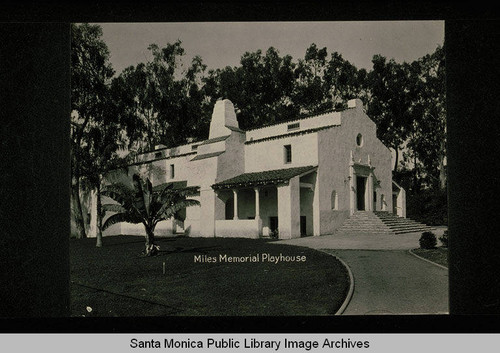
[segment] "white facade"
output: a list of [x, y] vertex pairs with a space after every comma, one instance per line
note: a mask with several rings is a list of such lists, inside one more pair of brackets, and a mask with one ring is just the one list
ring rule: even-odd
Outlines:
[[[214, 107], [208, 140], [168, 149], [160, 149], [141, 155], [139, 161], [130, 167], [130, 173], [142, 170], [164, 170], [151, 176], [153, 185], [172, 182], [184, 182], [186, 186], [198, 186], [200, 191], [197, 197], [202, 206], [187, 208], [185, 222], [167, 221], [159, 223], [156, 233], [167, 235], [177, 230], [191, 236], [250, 237], [254, 238], [276, 234], [283, 239], [311, 235], [333, 234], [355, 210], [393, 210], [393, 193], [390, 150], [376, 138], [376, 125], [365, 113], [360, 99], [349, 100], [349, 108], [343, 111], [328, 113], [251, 130], [245, 132], [239, 129], [233, 105], [229, 100], [219, 100]], [[143, 225], [117, 224], [106, 230], [104, 234], [144, 234]], [[400, 197], [398, 208], [404, 203]], [[397, 195], [404, 195], [404, 190]]]

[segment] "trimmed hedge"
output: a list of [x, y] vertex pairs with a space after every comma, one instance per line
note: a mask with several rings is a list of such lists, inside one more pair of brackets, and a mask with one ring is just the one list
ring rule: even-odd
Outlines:
[[425, 249], [432, 249], [436, 248], [437, 243], [437, 239], [435, 234], [433, 232], [425, 231], [427, 232], [423, 232], [421, 238], [419, 239], [420, 247], [420, 248]]
[[447, 192], [444, 190], [423, 190], [422, 192], [416, 195], [407, 195], [407, 216], [416, 221], [432, 226], [448, 225]]

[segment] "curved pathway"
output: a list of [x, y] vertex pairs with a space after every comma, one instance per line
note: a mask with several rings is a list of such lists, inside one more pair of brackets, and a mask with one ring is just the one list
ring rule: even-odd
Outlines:
[[385, 237], [363, 236], [348, 237], [328, 236], [310, 237], [279, 241], [279, 243], [310, 247], [316, 249], [321, 249], [342, 259], [350, 267], [354, 276], [354, 293], [343, 315], [390, 314], [443, 314], [448, 313], [448, 271], [411, 255], [407, 250], [418, 247], [419, 233], [412, 233], [402, 237], [394, 236]]
[[448, 271], [432, 264], [421, 260], [402, 250], [398, 251], [343, 250], [324, 250], [343, 259], [350, 267], [354, 276], [354, 294], [343, 315], [386, 314], [443, 314], [448, 312]]

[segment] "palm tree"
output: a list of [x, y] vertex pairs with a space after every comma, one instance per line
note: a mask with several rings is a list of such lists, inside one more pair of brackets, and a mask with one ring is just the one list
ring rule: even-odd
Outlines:
[[172, 183], [168, 184], [159, 191], [154, 191], [150, 179], [142, 180], [138, 174], [133, 175], [132, 186], [122, 182], [115, 183], [105, 187], [101, 194], [109, 197], [119, 203], [102, 205], [104, 210], [116, 213], [108, 217], [103, 226], [103, 231], [115, 223], [125, 222], [137, 224], [142, 223], [146, 231], [145, 256], [153, 256], [158, 252], [159, 246], [155, 245], [154, 240], [154, 231], [156, 226], [160, 221], [169, 219], [173, 217], [177, 219], [179, 211], [187, 207], [200, 205], [199, 201], [185, 198], [191, 196], [198, 192], [198, 187], [188, 187], [181, 189], [174, 189]]

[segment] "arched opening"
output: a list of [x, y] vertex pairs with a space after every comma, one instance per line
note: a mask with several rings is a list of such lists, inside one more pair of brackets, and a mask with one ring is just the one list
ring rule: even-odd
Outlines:
[[225, 202], [225, 219], [228, 220], [232, 220], [234, 217], [234, 199], [235, 198], [231, 197]]
[[363, 137], [361, 133], [358, 133], [357, 137], [356, 138], [356, 143], [358, 147], [362, 147], [363, 143]]
[[331, 209], [333, 210], [337, 210], [338, 208], [337, 194], [335, 190], [334, 189], [331, 193]]

